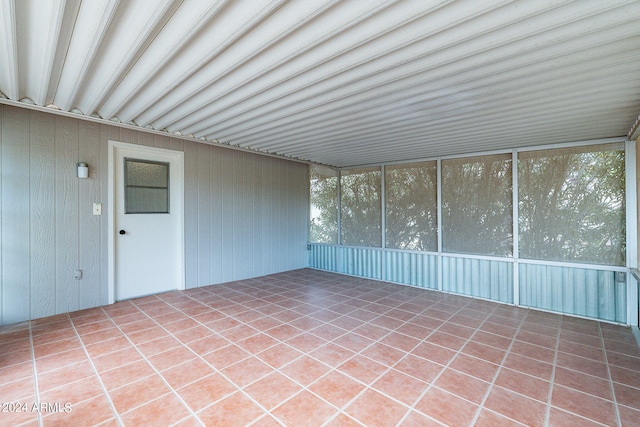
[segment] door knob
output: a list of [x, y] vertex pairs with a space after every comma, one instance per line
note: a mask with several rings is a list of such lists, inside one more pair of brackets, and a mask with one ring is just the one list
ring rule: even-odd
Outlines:
[[121, 235], [125, 235], [126, 233], [126, 231], [124, 230], [120, 230], [119, 233]]

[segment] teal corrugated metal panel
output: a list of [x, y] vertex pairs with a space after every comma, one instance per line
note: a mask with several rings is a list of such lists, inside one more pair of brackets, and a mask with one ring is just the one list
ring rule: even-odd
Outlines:
[[340, 247], [342, 265], [341, 263], [341, 273], [382, 280], [382, 251], [364, 247], [360, 248], [352, 247]]
[[506, 261], [489, 260], [442, 256], [442, 285], [444, 291], [483, 298], [501, 302], [513, 303], [513, 263]]
[[627, 291], [626, 283], [616, 283], [615, 290], [614, 294], [615, 294], [616, 320], [617, 322], [624, 323], [628, 323], [627, 314], [627, 296], [626, 289]]
[[337, 252], [338, 250], [337, 246], [325, 245], [320, 245], [310, 244], [310, 259], [309, 264], [311, 267], [329, 271], [338, 272], [337, 263]]
[[519, 264], [520, 305], [597, 319], [626, 323], [626, 290], [625, 283], [618, 283], [615, 278], [615, 272], [611, 271], [568, 267], [527, 264]]
[[437, 289], [437, 255], [409, 252], [386, 251], [384, 256], [385, 266], [385, 280], [393, 282], [432, 289]]

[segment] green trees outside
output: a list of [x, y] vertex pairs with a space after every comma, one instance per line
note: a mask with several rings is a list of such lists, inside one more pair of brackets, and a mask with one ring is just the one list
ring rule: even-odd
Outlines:
[[[518, 157], [518, 199], [519, 257], [529, 259], [614, 265], [625, 265], [625, 180], [624, 147], [621, 143], [605, 145], [519, 152]], [[442, 160], [442, 182], [441, 213], [443, 252], [509, 257], [513, 255], [513, 212], [512, 155], [506, 154]], [[337, 243], [340, 231], [342, 244], [375, 247], [381, 247], [382, 217], [382, 190], [381, 167], [344, 171], [339, 183], [336, 171], [311, 173], [311, 213], [310, 238], [312, 242]], [[437, 251], [437, 184], [436, 161], [385, 167], [385, 239], [387, 248], [427, 251]], [[338, 231], [338, 184], [341, 191], [341, 229]]]
[[525, 258], [610, 265], [625, 265], [626, 244], [625, 239], [625, 177], [624, 146], [617, 145], [582, 147], [519, 153], [519, 202], [520, 256]]
[[341, 243], [347, 245], [381, 247], [381, 174], [380, 167], [345, 171], [341, 175]]
[[447, 252], [511, 257], [513, 251], [512, 222], [512, 166], [511, 155], [502, 155], [482, 156], [442, 161], [442, 182], [443, 250]]
[[426, 251], [437, 251], [437, 166], [435, 161], [391, 166], [385, 168], [386, 236], [386, 246], [390, 248]]
[[338, 173], [328, 168], [312, 167], [310, 174], [310, 221], [309, 238], [311, 242], [322, 243], [337, 244], [338, 240]]

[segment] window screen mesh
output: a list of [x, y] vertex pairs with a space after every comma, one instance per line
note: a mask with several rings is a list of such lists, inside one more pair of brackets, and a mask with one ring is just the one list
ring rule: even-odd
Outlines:
[[437, 165], [435, 161], [404, 165], [390, 166], [385, 167], [386, 246], [390, 248], [429, 251], [437, 251]]
[[500, 256], [511, 256], [513, 251], [512, 234], [512, 160], [510, 154], [505, 154], [442, 160], [442, 244], [445, 252]]
[[623, 144], [604, 145], [524, 152], [518, 155], [519, 213], [519, 245], [521, 258], [615, 265], [625, 265], [625, 173]]
[[309, 238], [311, 242], [337, 244], [338, 240], [338, 172], [330, 168], [318, 166], [312, 166], [310, 173], [310, 229]]
[[125, 163], [125, 213], [129, 214], [152, 213], [169, 213], [169, 163], [153, 162], [126, 158]]
[[369, 168], [365, 169], [356, 169], [342, 172], [341, 177], [341, 235], [342, 243], [346, 245], [352, 245], [376, 247], [381, 247], [381, 175], [380, 168]]

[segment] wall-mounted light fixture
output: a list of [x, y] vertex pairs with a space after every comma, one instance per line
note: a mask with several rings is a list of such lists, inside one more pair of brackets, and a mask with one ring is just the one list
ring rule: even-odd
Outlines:
[[87, 163], [81, 162], [77, 164], [77, 177], [83, 179], [88, 178], [89, 174], [89, 168]]

